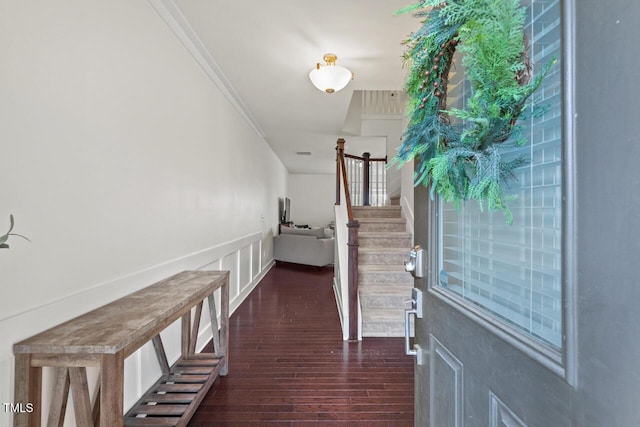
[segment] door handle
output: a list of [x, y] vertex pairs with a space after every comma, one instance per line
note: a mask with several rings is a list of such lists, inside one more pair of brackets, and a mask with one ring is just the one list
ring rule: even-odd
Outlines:
[[410, 319], [411, 315], [417, 315], [417, 309], [406, 309], [405, 312], [405, 351], [407, 355], [416, 356], [417, 354], [416, 350], [411, 348], [410, 339]]
[[416, 319], [421, 317], [419, 311], [416, 309], [405, 309], [405, 351], [407, 355], [414, 356], [416, 357], [416, 365], [423, 365], [423, 354], [420, 347], [417, 343], [411, 349], [410, 336], [410, 319], [411, 315], [414, 315]]
[[422, 291], [417, 288], [413, 288], [412, 290], [411, 309], [405, 309], [405, 351], [407, 355], [416, 356], [416, 361], [418, 365], [422, 365], [422, 352], [419, 345], [415, 344], [413, 348], [411, 348], [410, 337], [411, 315], [415, 316], [415, 319], [421, 319], [423, 316], [423, 306]]

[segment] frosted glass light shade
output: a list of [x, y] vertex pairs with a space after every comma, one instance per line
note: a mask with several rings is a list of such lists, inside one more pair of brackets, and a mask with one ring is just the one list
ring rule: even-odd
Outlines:
[[319, 65], [310, 71], [309, 78], [316, 88], [327, 93], [334, 93], [344, 88], [352, 80], [353, 74], [346, 68], [334, 65]]

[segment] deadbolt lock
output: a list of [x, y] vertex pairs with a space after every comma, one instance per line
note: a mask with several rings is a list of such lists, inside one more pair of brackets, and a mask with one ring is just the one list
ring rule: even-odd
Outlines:
[[410, 250], [409, 256], [409, 260], [404, 263], [405, 267], [405, 271], [410, 272], [414, 277], [419, 278], [424, 277], [424, 264], [425, 266], [424, 257], [425, 251], [418, 245]]

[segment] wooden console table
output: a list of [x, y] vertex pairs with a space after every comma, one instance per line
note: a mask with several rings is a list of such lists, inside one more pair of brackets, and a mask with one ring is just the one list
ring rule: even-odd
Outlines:
[[[14, 345], [15, 361], [15, 388], [14, 403], [33, 404], [32, 413], [18, 413], [14, 415], [14, 426], [41, 426], [42, 367], [54, 367], [55, 373], [51, 406], [48, 416], [48, 426], [62, 426], [69, 392], [71, 388], [77, 425], [82, 426], [185, 426], [218, 375], [227, 375], [227, 363], [229, 300], [229, 271], [185, 271], [27, 339]], [[123, 393], [124, 359], [148, 341], [152, 341], [163, 373], [160, 379], [123, 417]], [[182, 326], [181, 356], [175, 364], [169, 366], [159, 333], [180, 317]], [[213, 335], [214, 353], [195, 353], [196, 343], [204, 299], [208, 300]], [[86, 367], [100, 367], [98, 396], [92, 409], [87, 382]], [[219, 330], [213, 292], [221, 288], [221, 324]], [[195, 315], [192, 325], [192, 310], [195, 306]]]

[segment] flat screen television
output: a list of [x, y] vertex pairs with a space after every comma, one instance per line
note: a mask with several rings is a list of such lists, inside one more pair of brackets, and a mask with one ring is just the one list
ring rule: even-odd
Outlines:
[[278, 202], [279, 210], [279, 219], [282, 224], [290, 223], [290, 199], [288, 198], [279, 198], [279, 204]]
[[291, 222], [290, 209], [290, 200], [289, 198], [285, 198], [284, 207], [284, 223], [289, 223]]

